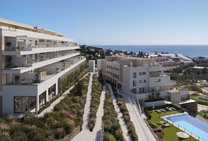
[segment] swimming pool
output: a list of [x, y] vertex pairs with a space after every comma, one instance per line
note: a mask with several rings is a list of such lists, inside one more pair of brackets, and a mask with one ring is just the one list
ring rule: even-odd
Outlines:
[[208, 124], [205, 123], [197, 119], [192, 117], [187, 114], [181, 114], [179, 115], [169, 116], [165, 118], [173, 122], [177, 125], [178, 125], [189, 132], [196, 136], [205, 141], [208, 141]]

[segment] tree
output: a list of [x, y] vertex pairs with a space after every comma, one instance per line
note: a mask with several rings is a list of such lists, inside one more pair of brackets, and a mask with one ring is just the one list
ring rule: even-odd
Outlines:
[[38, 71], [36, 71], [34, 75], [35, 81], [35, 83], [39, 83], [41, 81], [39, 80], [40, 72]]

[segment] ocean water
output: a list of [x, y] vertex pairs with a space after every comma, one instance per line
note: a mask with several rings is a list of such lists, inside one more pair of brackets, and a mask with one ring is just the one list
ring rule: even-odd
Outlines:
[[204, 57], [208, 57], [208, 45], [94, 45], [94, 46], [103, 48], [104, 49], [121, 50], [126, 49], [126, 51], [130, 51], [137, 52], [142, 51], [146, 53], [150, 53], [155, 51], [160, 52], [177, 53], [177, 54], [180, 53], [187, 56], [192, 57], [197, 57], [201, 56]]

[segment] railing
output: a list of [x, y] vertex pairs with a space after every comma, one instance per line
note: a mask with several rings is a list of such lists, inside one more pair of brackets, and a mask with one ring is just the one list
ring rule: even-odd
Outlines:
[[77, 46], [75, 44], [71, 45], [63, 44], [65, 45], [43, 45], [29, 46], [30, 45], [26, 46], [16, 46], [18, 47], [14, 46], [7, 46], [5, 47], [5, 51], [29, 51], [33, 49], [34, 48], [44, 48], [59, 47], [72, 47]]

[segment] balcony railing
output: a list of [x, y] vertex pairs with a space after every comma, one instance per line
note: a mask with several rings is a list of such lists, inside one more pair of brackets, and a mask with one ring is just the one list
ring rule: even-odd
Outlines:
[[74, 44], [62, 44], [56, 45], [48, 44], [46, 45], [42, 45], [30, 46], [32, 45], [24, 46], [7, 46], [5, 47], [5, 51], [30, 51], [34, 48], [44, 48], [59, 47], [73, 47], [78, 45]]
[[[59, 69], [56, 68], [56, 69], [57, 70], [52, 73], [48, 73], [50, 72], [46, 70], [44, 71], [40, 71], [39, 77], [39, 81], [36, 81], [34, 76], [35, 76], [36, 73], [34, 73], [28, 74], [31, 76], [29, 80], [27, 77], [27, 76], [21, 78], [21, 80], [17, 80], [13, 82], [5, 84], [8, 85], [34, 85], [42, 82], [45, 81], [59, 73], [65, 70], [71, 66], [79, 62], [85, 58], [82, 56], [78, 56], [80, 57], [73, 58], [70, 62], [59, 62], [55, 65], [54, 66], [54, 67], [58, 65], [62, 67], [57, 68]], [[64, 67], [62, 64], [64, 63]]]

